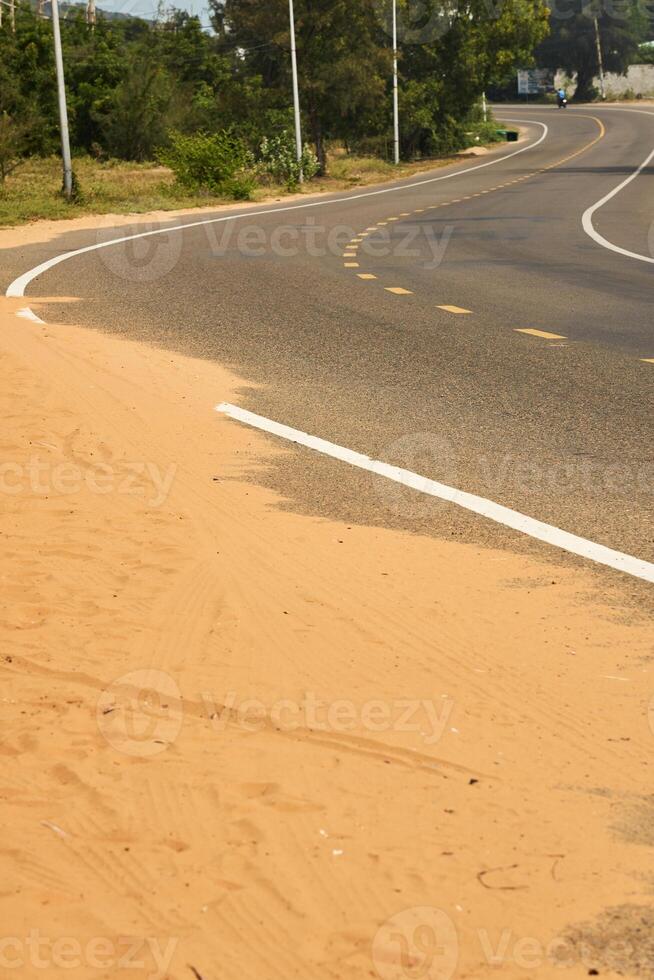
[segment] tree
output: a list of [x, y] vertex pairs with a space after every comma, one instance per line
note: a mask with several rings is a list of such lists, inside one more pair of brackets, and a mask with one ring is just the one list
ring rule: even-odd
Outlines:
[[[426, 154], [460, 145], [461, 124], [490, 78], [531, 60], [534, 47], [548, 30], [544, 0], [398, 0], [402, 117], [401, 136], [404, 155]], [[324, 139], [338, 137], [351, 144], [374, 135], [388, 140], [391, 124], [391, 0], [296, 0], [296, 26], [301, 105], [320, 160], [324, 167]], [[288, 11], [287, 0], [211, 0], [214, 25], [225, 49], [240, 50], [246, 73], [261, 75], [264, 90], [278, 108], [289, 104], [291, 95]]]
[[482, 91], [510, 70], [531, 62], [534, 47], [547, 33], [547, 9], [540, 0], [463, 0], [444, 9], [441, 0], [426, 0], [420, 6], [422, 17], [412, 28], [406, 27], [400, 57], [402, 120], [401, 136], [404, 153], [427, 155], [451, 150], [461, 145], [461, 131], [466, 118]]
[[4, 111], [0, 116], [0, 185], [4, 184], [7, 177], [20, 166], [25, 150], [25, 129], [18, 124]]
[[[388, 41], [377, 13], [377, 0], [297, 0], [295, 8], [299, 76], [302, 105], [322, 171], [325, 165], [325, 139], [331, 137], [350, 138], [364, 130], [368, 121], [375, 119], [385, 96], [391, 69], [391, 54]], [[288, 0], [210, 0], [214, 24], [225, 49], [239, 48], [246, 73], [260, 76], [265, 90], [270, 92], [269, 107], [279, 109], [289, 104], [291, 97], [291, 78]]]
[[163, 67], [145, 50], [132, 53], [123, 78], [117, 86], [95, 110], [94, 115], [99, 124], [105, 144], [110, 154], [128, 160], [143, 161], [153, 159], [156, 151], [166, 140], [169, 121], [167, 115], [172, 99], [172, 89], [171, 80]]
[[576, 100], [589, 101], [596, 96], [593, 81], [599, 71], [594, 19], [597, 15], [605, 71], [623, 73], [634, 59], [640, 42], [645, 39], [647, 21], [640, 0], [622, 0], [596, 9], [588, 0], [558, 0], [550, 16], [551, 35], [537, 48], [536, 57], [539, 65], [553, 69], [562, 69], [571, 76], [576, 73], [577, 79]]

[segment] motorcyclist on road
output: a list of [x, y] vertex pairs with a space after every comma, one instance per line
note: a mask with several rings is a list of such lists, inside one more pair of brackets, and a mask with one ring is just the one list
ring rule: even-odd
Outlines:
[[560, 88], [557, 92], [557, 96], [558, 106], [563, 107], [567, 103], [567, 99], [566, 92], [564, 88]]

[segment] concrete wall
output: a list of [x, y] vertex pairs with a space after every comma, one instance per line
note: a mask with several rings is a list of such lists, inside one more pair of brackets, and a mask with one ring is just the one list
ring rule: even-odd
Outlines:
[[[631, 65], [626, 75], [618, 75], [611, 73], [605, 74], [605, 83], [607, 98], [613, 98], [620, 97], [630, 90], [635, 95], [640, 95], [644, 97], [654, 97], [654, 65]], [[565, 73], [559, 72], [556, 77], [555, 85], [563, 84], [567, 89], [570, 95], [573, 95], [576, 87], [574, 81], [566, 81]], [[595, 79], [595, 86], [599, 91], [599, 79]]]

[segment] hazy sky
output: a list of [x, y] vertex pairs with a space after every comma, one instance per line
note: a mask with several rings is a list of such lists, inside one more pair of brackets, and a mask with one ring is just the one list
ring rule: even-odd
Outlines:
[[[98, 0], [98, 7], [113, 12], [119, 12], [149, 19], [154, 19], [157, 9], [157, 0]], [[169, 0], [165, 0], [165, 7], [174, 6], [200, 16], [203, 23], [209, 25], [208, 6], [206, 0]]]

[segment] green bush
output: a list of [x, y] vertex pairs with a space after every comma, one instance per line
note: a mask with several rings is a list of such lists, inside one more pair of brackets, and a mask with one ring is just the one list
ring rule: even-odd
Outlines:
[[477, 145], [484, 145], [502, 140], [502, 138], [498, 133], [498, 124], [490, 119], [486, 122], [475, 122], [465, 134], [465, 139], [464, 148], [468, 148]]
[[191, 190], [225, 194], [241, 199], [249, 197], [254, 185], [243, 173], [252, 160], [242, 139], [226, 131], [212, 133], [200, 132], [190, 136], [174, 131], [169, 134], [169, 145], [161, 150], [158, 155], [160, 161], [171, 169], [180, 185]]
[[280, 134], [271, 138], [264, 137], [259, 148], [259, 170], [269, 175], [277, 182], [285, 185], [291, 190], [298, 185], [301, 171], [306, 180], [310, 180], [318, 173], [319, 164], [316, 156], [308, 146], [304, 146], [301, 161], [297, 160], [295, 139], [291, 131], [283, 130]]

